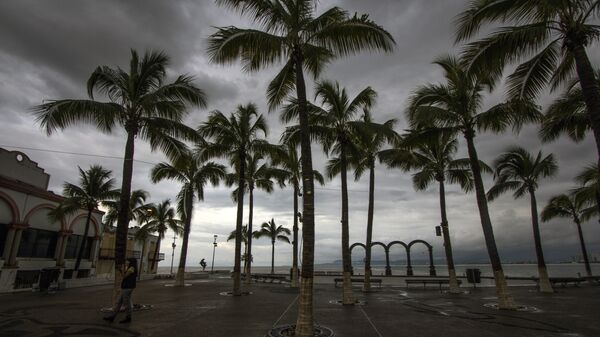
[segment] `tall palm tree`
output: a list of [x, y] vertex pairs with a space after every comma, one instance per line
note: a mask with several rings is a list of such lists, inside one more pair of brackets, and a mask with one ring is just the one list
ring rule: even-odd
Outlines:
[[177, 212], [184, 222], [183, 231], [183, 236], [180, 259], [175, 281], [175, 286], [184, 286], [184, 278], [189, 236], [191, 229], [191, 223], [194, 199], [200, 201], [204, 201], [204, 187], [209, 183], [216, 187], [221, 180], [225, 178], [226, 170], [223, 165], [212, 162], [208, 162], [203, 160], [199, 153], [193, 153], [189, 150], [185, 150], [176, 160], [172, 160], [170, 163], [162, 162], [153, 167], [151, 171], [151, 179], [153, 183], [157, 183], [163, 180], [173, 180], [180, 183], [182, 186], [177, 196]]
[[269, 221], [265, 222], [261, 225], [261, 229], [252, 235], [256, 238], [267, 237], [271, 239], [272, 249], [272, 253], [271, 274], [274, 274], [274, 268], [275, 244], [276, 240], [285, 242], [290, 243], [289, 239], [289, 235], [291, 235], [291, 231], [281, 225], [277, 226], [273, 218]]
[[414, 129], [423, 126], [432, 126], [463, 134], [467, 144], [470, 164], [473, 175], [478, 207], [487, 249], [494, 274], [498, 296], [500, 308], [514, 308], [514, 300], [508, 290], [495, 240], [487, 203], [481, 172], [481, 168], [474, 142], [476, 131], [487, 131], [500, 132], [512, 126], [513, 130], [518, 131], [525, 122], [535, 121], [539, 120], [541, 114], [536, 106], [528, 101], [521, 101], [515, 100], [493, 106], [487, 111], [480, 111], [482, 104], [484, 90], [489, 90], [493, 88], [493, 81], [483, 73], [475, 72], [465, 68], [464, 62], [451, 56], [447, 56], [438, 59], [433, 63], [440, 66], [444, 71], [446, 83], [442, 84], [430, 84], [422, 86], [413, 93], [407, 113], [409, 119]]
[[365, 172], [369, 171], [369, 189], [366, 238], [365, 251], [365, 273], [363, 287], [363, 291], [367, 292], [371, 290], [371, 248], [375, 200], [375, 165], [377, 160], [383, 162], [384, 146], [398, 142], [401, 137], [392, 129], [397, 121], [394, 119], [389, 120], [382, 124], [379, 124], [372, 121], [370, 111], [364, 110], [362, 120], [353, 123], [355, 128], [355, 139], [357, 140], [358, 150], [357, 155], [349, 157], [349, 161], [354, 168], [354, 172], [355, 180], [359, 180]]
[[[473, 176], [468, 158], [454, 159], [458, 144], [456, 137], [453, 133], [424, 130], [414, 131], [406, 137], [404, 141], [409, 147], [414, 158], [410, 161], [406, 161], [402, 167], [408, 170], [418, 170], [412, 177], [414, 189], [424, 191], [433, 183], [437, 182], [439, 189], [439, 194], [441, 218], [441, 226], [449, 277], [449, 287], [450, 293], [460, 293], [459, 285], [457, 280], [452, 251], [446, 207], [446, 195], [445, 190], [446, 182], [458, 183], [463, 191], [468, 192], [474, 188]], [[479, 164], [483, 172], [491, 172], [491, 169], [481, 160]]]
[[208, 120], [199, 127], [199, 131], [202, 136], [212, 139], [212, 143], [205, 144], [204, 156], [209, 157], [216, 157], [227, 158], [238, 173], [238, 183], [236, 231], [235, 256], [233, 276], [234, 281], [233, 288], [233, 296], [241, 296], [241, 280], [240, 276], [241, 254], [241, 239], [242, 233], [244, 190], [246, 185], [247, 159], [250, 154], [261, 154], [267, 152], [272, 147], [265, 140], [258, 137], [267, 135], [268, 128], [264, 117], [258, 113], [256, 105], [250, 103], [245, 106], [241, 105], [228, 117], [218, 110], [210, 113]]
[[[372, 107], [376, 99], [376, 92], [369, 87], [365, 88], [353, 99], [349, 99], [346, 90], [340, 87], [338, 83], [323, 81], [316, 84], [316, 98], [321, 101], [322, 107], [310, 104], [311, 135], [321, 143], [325, 153], [338, 156], [329, 162], [327, 169], [330, 180], [339, 174], [341, 178], [341, 198], [342, 202], [341, 213], [342, 237], [343, 287], [342, 304], [351, 306], [355, 303], [352, 291], [351, 277], [352, 271], [349, 238], [349, 214], [347, 180], [347, 171], [349, 167], [349, 156], [358, 152], [356, 137], [356, 132], [358, 119], [357, 114], [364, 109]], [[300, 128], [296, 126], [288, 128], [290, 140], [297, 139]], [[298, 110], [293, 103], [286, 107], [285, 115]]]
[[[268, 193], [272, 193], [274, 189], [273, 175], [277, 173], [264, 159], [263, 154], [249, 154], [247, 160], [245, 178], [245, 190], [248, 194], [249, 211], [247, 232], [253, 232], [254, 189], [259, 189]], [[248, 275], [251, 275], [252, 251], [252, 235], [247, 237], [245, 253], [246, 255], [244, 272], [249, 277], [246, 277], [246, 283], [250, 283], [251, 279]], [[239, 181], [239, 172], [228, 174], [226, 181], [227, 186], [231, 187]], [[232, 193], [233, 200], [237, 202], [238, 189], [236, 188]]]
[[585, 211], [585, 201], [573, 194], [568, 195], [562, 194], [550, 199], [548, 203], [542, 211], [541, 216], [542, 221], [545, 222], [555, 218], [569, 218], [576, 224], [586, 271], [588, 276], [592, 276], [586, 247], [581, 227], [581, 223], [586, 221], [595, 213], [595, 209], [591, 209], [590, 211]]
[[[298, 197], [302, 196], [301, 191], [302, 176], [301, 163], [296, 146], [288, 142], [285, 146], [285, 151], [280, 151], [274, 159], [273, 163], [278, 171], [276, 175], [278, 180], [282, 179], [284, 183], [291, 185], [293, 189], [293, 209], [294, 219], [292, 232], [294, 237], [292, 241], [293, 247], [292, 272], [291, 287], [298, 287], [299, 283], [298, 276], [298, 233], [299, 227], [298, 222], [301, 221], [301, 214], [298, 208]], [[313, 170], [313, 177], [320, 185], [324, 185], [324, 178], [319, 171]]]
[[63, 194], [65, 198], [61, 203], [50, 215], [53, 219], [62, 218], [67, 215], [73, 214], [83, 208], [87, 213], [83, 236], [78, 243], [78, 251], [74, 268], [75, 273], [79, 270], [82, 257], [85, 250], [91, 219], [92, 212], [97, 209], [100, 204], [115, 199], [119, 197], [119, 190], [114, 189], [115, 180], [111, 177], [112, 172], [99, 165], [94, 165], [85, 171], [79, 167], [79, 185], [65, 182], [63, 186]]
[[[582, 199], [588, 205], [595, 208], [597, 213], [600, 214], [600, 175], [598, 174], [599, 170], [597, 164], [590, 164], [583, 169], [575, 178], [576, 182], [581, 186], [575, 189], [576, 196]], [[590, 209], [585, 212], [592, 212], [592, 210]]]
[[[118, 67], [98, 66], [87, 81], [88, 99], [67, 99], [51, 101], [34, 108], [36, 120], [49, 135], [55, 132], [77, 124], [91, 124], [104, 133], [111, 133], [118, 125], [126, 131], [127, 137], [123, 162], [120, 209], [125, 210], [130, 201], [135, 139], [139, 138], [149, 142], [152, 150], [160, 149], [171, 158], [179, 154], [184, 145], [179, 139], [196, 139], [196, 133], [181, 123], [188, 112], [186, 104], [202, 107], [206, 105], [205, 94], [193, 84], [193, 78], [182, 74], [172, 83], [165, 83], [166, 71], [170, 58], [160, 52], [146, 52], [142, 58], [132, 49], [129, 72]], [[129, 217], [125, 211], [118, 214], [115, 249], [115, 276], [114, 291], [119, 291], [123, 271], [124, 273]], [[94, 92], [107, 97], [109, 102], [99, 102], [94, 99]]]
[[576, 72], [580, 82], [589, 121], [595, 137], [598, 154], [600, 157], [600, 87], [586, 50], [600, 38], [600, 27], [596, 23], [600, 13], [600, 0], [565, 0], [557, 1], [527, 0], [472, 0], [467, 10], [462, 13], [457, 20], [457, 41], [465, 40], [477, 34], [481, 26], [487, 23], [494, 24], [508, 24], [507, 27], [498, 28], [486, 38], [469, 44], [466, 51], [466, 56], [473, 67], [490, 70], [500, 77], [505, 64], [529, 58], [516, 68], [515, 72], [508, 77], [509, 93], [514, 97], [529, 99], [540, 94], [546, 85], [550, 83], [552, 89], [556, 89]]
[[329, 8], [317, 16], [316, 11], [317, 2], [313, 0], [259, 0], [255, 1], [235, 0], [217, 0], [217, 4], [226, 6], [250, 17], [261, 29], [242, 29], [232, 26], [219, 28], [209, 39], [208, 52], [213, 62], [223, 64], [242, 59], [244, 71], [255, 72], [281, 62], [285, 65], [268, 86], [267, 95], [270, 110], [275, 110], [294, 90], [299, 103], [299, 122], [302, 132], [301, 150], [303, 191], [303, 234], [302, 285], [300, 291], [298, 317], [295, 328], [295, 335], [301, 337], [312, 337], [314, 328], [312, 291], [313, 287], [314, 253], [314, 179], [312, 175], [313, 170], [304, 71], [317, 78], [327, 64], [337, 57], [352, 55], [364, 50], [392, 52], [395, 43], [391, 35], [365, 15], [350, 16], [347, 11], [336, 7]]
[[487, 193], [488, 200], [492, 201], [502, 194], [508, 191], [514, 191], [513, 197], [517, 199], [529, 194], [531, 205], [532, 223], [535, 247], [538, 265], [538, 271], [540, 291], [547, 293], [552, 293], [553, 289], [549, 279], [542, 248], [539, 226], [537, 204], [535, 192], [537, 190], [539, 181], [542, 178], [550, 177], [556, 174], [558, 167], [553, 155], [551, 154], [544, 157], [540, 151], [534, 158], [526, 149], [519, 147], [514, 147], [507, 150], [497, 158], [494, 164], [495, 168], [495, 174], [496, 183]]
[[152, 263], [150, 267], [150, 271], [154, 269], [157, 260], [161, 242], [164, 238], [168, 229], [179, 235], [183, 234], [183, 222], [180, 220], [175, 218], [175, 211], [171, 206], [169, 199], [166, 199], [157, 204], [153, 203], [146, 206], [146, 211], [142, 216], [139, 221], [142, 225], [139, 231], [144, 231], [148, 233], [157, 233], [158, 238], [153, 255]]
[[[542, 121], [540, 131], [540, 138], [545, 142], [556, 140], [561, 134], [565, 134], [575, 142], [580, 142], [584, 140], [587, 133], [591, 127], [582, 90], [578, 80], [571, 80], [565, 92], [549, 106]], [[600, 82], [600, 71], [596, 71], [597, 82]]]

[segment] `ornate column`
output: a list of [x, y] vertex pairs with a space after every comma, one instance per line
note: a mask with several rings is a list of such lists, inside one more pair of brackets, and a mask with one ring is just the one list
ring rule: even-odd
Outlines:
[[391, 276], [392, 274], [391, 265], [390, 267], [389, 252], [389, 248], [386, 247], [385, 249], [386, 261], [385, 275], [387, 276]]
[[432, 252], [432, 248], [430, 245], [428, 248], [429, 253], [430, 271], [430, 276], [436, 276], [436, 272], [434, 264], [433, 256]]
[[57, 265], [58, 266], [64, 267], [64, 262], [65, 258], [66, 248], [68, 241], [69, 236], [73, 233], [69, 230], [64, 231], [63, 229], [59, 232], [61, 244], [58, 246], [58, 250], [56, 255]]
[[95, 268], [97, 263], [98, 257], [98, 252], [99, 252], [101, 236], [97, 235], [94, 238], [93, 243], [91, 249], [90, 256], [91, 264], [91, 268]]
[[406, 249], [407, 255], [407, 276], [413, 276], [413, 271], [411, 261], [410, 248], [408, 248]]
[[16, 225], [15, 223], [15, 233], [13, 241], [11, 247], [11, 251], [9, 255], [7, 266], [17, 266], [16, 259], [20, 244], [22, 233], [22, 231], [27, 227], [22, 225]]
[[4, 249], [2, 253], [2, 259], [4, 260], [4, 264], [5, 266], [9, 266], [8, 262], [9, 262], [10, 257], [16, 231], [16, 229], [10, 225], [9, 226], [5, 243]]

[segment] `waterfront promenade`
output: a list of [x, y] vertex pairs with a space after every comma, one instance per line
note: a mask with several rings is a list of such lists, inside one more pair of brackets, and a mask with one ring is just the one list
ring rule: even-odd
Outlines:
[[[132, 324], [105, 323], [100, 308], [110, 306], [111, 287], [107, 285], [65, 290], [53, 294], [25, 293], [0, 295], [0, 337], [41, 336], [157, 336], [182, 337], [195, 336], [262, 337], [274, 325], [293, 323], [296, 316], [297, 292], [284, 284], [254, 283], [248, 289], [252, 295], [235, 298], [219, 294], [231, 290], [231, 279], [216, 274], [213, 278], [187, 281], [191, 286], [177, 288], [165, 286], [169, 280], [141, 281], [134, 295], [134, 303], [152, 305], [152, 309], [135, 311]], [[346, 308], [335, 303], [340, 299], [341, 291], [323, 277], [315, 287], [316, 322], [332, 329], [338, 337], [451, 336], [471, 337], [492, 336], [570, 336], [587, 337], [600, 336], [600, 286], [557, 287], [557, 293], [549, 295], [537, 293], [532, 287], [511, 287], [518, 303], [526, 306], [527, 311], [498, 311], [485, 305], [494, 302], [494, 289], [463, 287], [467, 293], [456, 296], [441, 292], [435, 287], [427, 290], [417, 287], [407, 289], [403, 286], [384, 282], [383, 287], [365, 295], [356, 288], [355, 296], [364, 304]]]

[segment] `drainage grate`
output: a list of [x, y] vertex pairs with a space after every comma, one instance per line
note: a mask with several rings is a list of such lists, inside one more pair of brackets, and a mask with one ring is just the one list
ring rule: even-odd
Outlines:
[[[294, 336], [295, 324], [288, 325], [284, 325], [275, 327], [267, 333], [266, 337], [290, 337]], [[330, 337], [334, 336], [334, 332], [328, 328], [323, 326], [315, 325], [314, 330], [314, 337]]]

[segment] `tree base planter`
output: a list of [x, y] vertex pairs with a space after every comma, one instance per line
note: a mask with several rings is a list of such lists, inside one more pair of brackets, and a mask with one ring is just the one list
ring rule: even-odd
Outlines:
[[[341, 305], [344, 305], [342, 300], [338, 300], [334, 299], [335, 300], [331, 300], [330, 299], [329, 304]], [[354, 303], [354, 305], [366, 305], [367, 302], [363, 300], [355, 300]]]
[[[286, 337], [295, 336], [295, 324], [291, 324], [289, 325], [284, 325], [275, 327], [268, 332], [266, 336], [269, 337]], [[314, 328], [314, 337], [329, 337], [334, 336], [334, 332], [330, 329], [326, 327], [315, 325]]]
[[[141, 311], [150, 310], [154, 308], [154, 305], [148, 304], [133, 304], [133, 311]], [[113, 312], [113, 308], [109, 307], [105, 308], [101, 308], [100, 311], [104, 313], [111, 313]], [[119, 311], [121, 312], [125, 312], [126, 311], [124, 306], [122, 306]]]
[[[233, 292], [229, 291], [227, 292], [220, 292], [219, 295], [224, 296], [229, 296], [234, 297]], [[240, 296], [250, 295], [254, 293], [247, 291], [242, 291]]]
[[165, 283], [164, 286], [167, 287], [188, 287], [193, 285], [190, 283], [184, 283], [183, 286], [176, 285], [175, 283]]
[[[537, 307], [525, 305], [516, 305], [514, 309], [507, 309], [509, 310], [513, 310], [521, 312], [537, 312], [541, 311]], [[498, 303], [487, 303], [482, 306], [489, 308], [499, 310], [508, 310], [500, 308]]]

